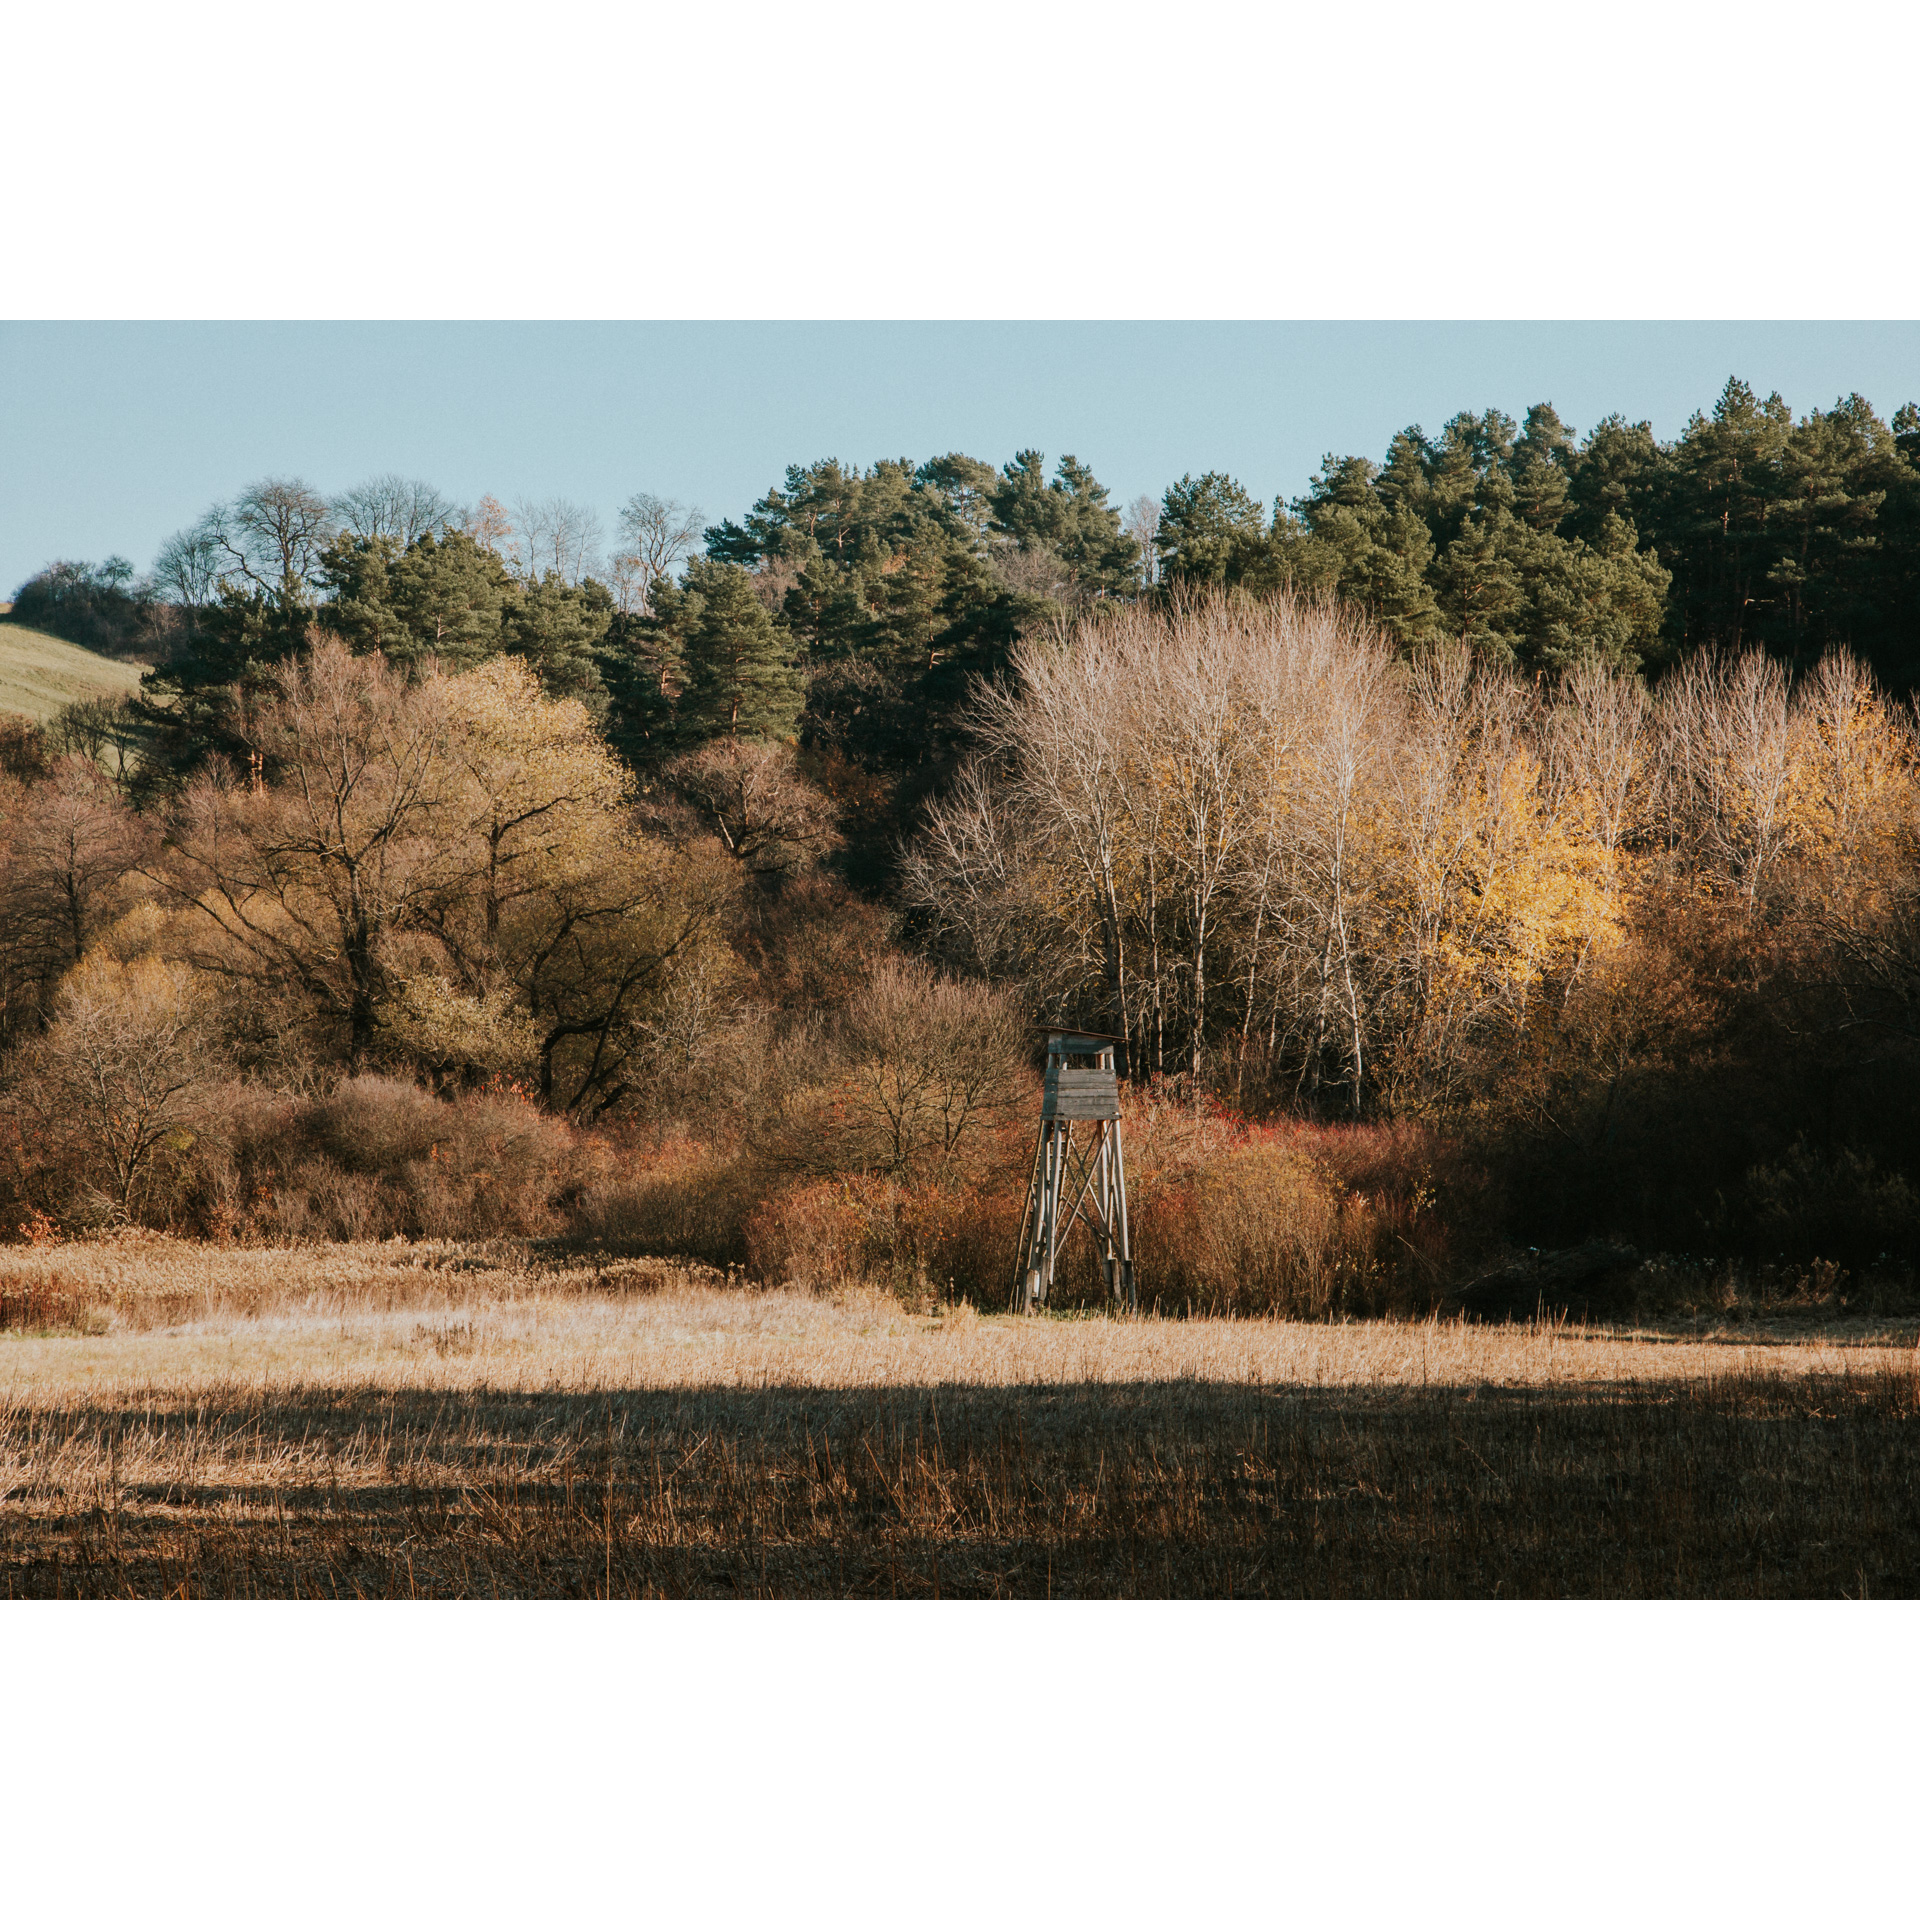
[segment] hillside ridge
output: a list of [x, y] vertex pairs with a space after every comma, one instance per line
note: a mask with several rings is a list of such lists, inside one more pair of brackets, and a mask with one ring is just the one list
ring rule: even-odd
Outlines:
[[20, 714], [44, 723], [74, 700], [137, 692], [142, 670], [137, 663], [112, 659], [46, 632], [0, 617], [0, 713]]

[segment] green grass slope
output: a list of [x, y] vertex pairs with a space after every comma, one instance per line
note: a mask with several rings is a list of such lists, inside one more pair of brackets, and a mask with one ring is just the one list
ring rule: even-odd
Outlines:
[[136, 692], [142, 669], [136, 664], [111, 659], [30, 627], [0, 619], [0, 713], [19, 713], [44, 723], [69, 703], [86, 698]]

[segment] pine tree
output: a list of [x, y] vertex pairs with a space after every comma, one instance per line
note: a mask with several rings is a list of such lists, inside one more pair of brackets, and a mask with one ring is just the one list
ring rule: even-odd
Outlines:
[[551, 571], [540, 582], [528, 584], [505, 604], [506, 652], [526, 660], [538, 676], [547, 697], [579, 699], [596, 715], [605, 711], [606, 697], [597, 660], [614, 611], [611, 595], [600, 582], [590, 579], [575, 587], [566, 585]]
[[1569, 464], [1573, 449], [1573, 437], [1550, 404], [1539, 403], [1528, 410], [1525, 427], [1512, 453], [1511, 474], [1517, 516], [1536, 533], [1554, 534], [1565, 514], [1570, 488]]
[[1558, 531], [1594, 543], [1610, 515], [1649, 534], [1662, 520], [1671, 462], [1646, 421], [1630, 424], [1618, 413], [1597, 422], [1569, 458], [1568, 514]]
[[608, 702], [604, 728], [609, 743], [634, 770], [648, 769], [675, 750], [674, 713], [684, 671], [676, 633], [656, 619], [644, 615], [614, 613], [597, 659]]
[[297, 594], [274, 596], [222, 583], [216, 604], [204, 610], [186, 645], [164, 664], [144, 675], [134, 709], [147, 738], [148, 763], [139, 782], [142, 792], [171, 788], [217, 755], [240, 766], [249, 750], [240, 720], [245, 701], [269, 688], [273, 668], [305, 647], [316, 610]]
[[1108, 493], [1085, 463], [1072, 454], [1061, 457], [1053, 481], [1044, 480], [1044, 455], [1031, 449], [1019, 453], [1003, 470], [1002, 479], [991, 495], [992, 530], [1025, 553], [1042, 552], [1058, 559], [1074, 592], [1095, 596], [1132, 591], [1139, 583], [1141, 553], [1135, 541], [1121, 529], [1119, 512], [1109, 504]]
[[915, 485], [934, 494], [960, 530], [974, 543], [984, 542], [993, 515], [992, 498], [1003, 477], [991, 464], [960, 453], [949, 453], [924, 463], [916, 472]]
[[685, 686], [676, 710], [675, 733], [680, 745], [695, 745], [720, 735], [792, 738], [804, 698], [802, 678], [790, 662], [790, 638], [775, 626], [746, 569], [736, 564], [702, 559], [691, 562], [681, 586], [663, 584], [656, 592], [655, 623], [666, 631], [684, 664]]
[[403, 550], [393, 537], [339, 535], [325, 557], [324, 576], [330, 597], [320, 610], [319, 624], [360, 654], [379, 650], [392, 662], [414, 668], [430, 655], [455, 672], [499, 655], [506, 643], [505, 609], [515, 589], [499, 557], [462, 532], [450, 530], [439, 536], [423, 534]]
[[327, 596], [317, 615], [322, 629], [338, 636], [356, 655], [380, 651], [391, 659], [408, 652], [408, 637], [401, 617], [393, 605], [390, 588], [393, 565], [401, 547], [391, 536], [361, 537], [344, 530], [333, 539], [321, 563], [321, 579]]
[[1762, 404], [1743, 380], [1730, 378], [1710, 416], [1694, 414], [1674, 451], [1671, 509], [1659, 543], [1675, 574], [1674, 616], [1680, 636], [1691, 642], [1730, 647], [1754, 640], [1777, 590], [1766, 578], [1776, 556], [1769, 552], [1768, 524], [1781, 503], [1783, 458], [1792, 426], [1790, 411], [1777, 393]]
[[458, 672], [500, 654], [506, 642], [505, 611], [513, 592], [511, 579], [499, 557], [463, 532], [450, 529], [437, 538], [431, 534], [421, 536], [401, 555], [391, 571], [389, 593], [416, 653], [431, 653], [450, 669]]
[[1864, 590], [1865, 601], [1854, 621], [1855, 646], [1870, 658], [1882, 681], [1899, 694], [1920, 687], [1920, 407], [1908, 402], [1895, 412], [1891, 424], [1893, 444], [1885, 463], [1886, 496], [1876, 518], [1878, 545]]
[[1261, 560], [1266, 543], [1265, 511], [1232, 476], [1211, 470], [1196, 478], [1189, 474], [1167, 490], [1154, 543], [1162, 557], [1162, 578], [1172, 585], [1219, 586], [1238, 584], [1241, 575]]
[[1286, 575], [1271, 584], [1310, 592], [1325, 588], [1359, 603], [1402, 647], [1410, 650], [1434, 638], [1440, 630], [1439, 613], [1428, 575], [1434, 561], [1434, 541], [1413, 503], [1427, 500], [1418, 429], [1397, 436], [1388, 467], [1381, 471], [1366, 459], [1327, 457], [1305, 498], [1295, 502], [1293, 517], [1276, 516], [1274, 546]]
[[1492, 657], [1503, 660], [1513, 658], [1512, 619], [1525, 604], [1520, 574], [1509, 554], [1501, 521], [1474, 521], [1449, 544], [1437, 565], [1435, 582], [1440, 609], [1453, 635]]

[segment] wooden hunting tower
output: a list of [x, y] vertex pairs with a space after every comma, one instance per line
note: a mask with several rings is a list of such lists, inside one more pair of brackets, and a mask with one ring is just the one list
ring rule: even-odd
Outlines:
[[[1086, 1226], [1100, 1252], [1110, 1298], [1127, 1311], [1136, 1305], [1130, 1246], [1115, 1059], [1117, 1036], [1051, 1028], [1047, 1032], [1043, 1106], [1037, 1150], [1023, 1218], [1014, 1284], [1014, 1308], [1031, 1312], [1047, 1305], [1059, 1250], [1076, 1218]], [[1076, 1124], [1088, 1130], [1076, 1139]]]

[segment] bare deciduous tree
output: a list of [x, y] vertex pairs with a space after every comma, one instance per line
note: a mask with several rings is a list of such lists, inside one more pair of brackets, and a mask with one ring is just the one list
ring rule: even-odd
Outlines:
[[972, 1129], [1017, 1098], [1020, 1083], [1015, 1071], [1025, 1039], [1017, 1007], [1009, 996], [971, 982], [940, 979], [918, 962], [889, 960], [844, 1010], [838, 1043], [846, 1071], [838, 1091], [834, 1150], [868, 1170], [896, 1176], [929, 1161], [949, 1161]]
[[460, 515], [461, 530], [478, 545], [496, 554], [502, 554], [513, 533], [512, 521], [505, 507], [492, 494], [486, 494], [473, 506]]
[[316, 582], [323, 553], [336, 528], [333, 507], [323, 496], [299, 479], [267, 478], [247, 488], [229, 504], [213, 509], [201, 524], [218, 548], [223, 574], [287, 607], [306, 596]]
[[223, 568], [223, 550], [211, 516], [172, 536], [163, 544], [154, 568], [154, 582], [165, 599], [182, 611], [189, 634], [196, 629], [199, 613], [215, 601]]
[[1122, 515], [1121, 528], [1134, 539], [1142, 553], [1145, 584], [1150, 587], [1158, 583], [1159, 557], [1154, 542], [1162, 516], [1160, 504], [1150, 496], [1142, 494], [1135, 499]]
[[1057, 555], [1043, 546], [1021, 547], [1009, 542], [997, 545], [990, 550], [990, 564], [1001, 583], [1010, 591], [1035, 598], [1065, 601], [1073, 597], [1074, 583], [1071, 571]]
[[1442, 1097], [1461, 1050], [1488, 1021], [1510, 1017], [1606, 908], [1544, 777], [1532, 697], [1511, 678], [1479, 672], [1463, 651], [1445, 651], [1407, 672], [1383, 638], [1341, 608], [1284, 598], [1264, 606], [1213, 600], [1133, 607], [1017, 649], [1012, 682], [978, 693], [971, 718], [981, 754], [954, 790], [929, 808], [927, 831], [904, 865], [908, 897], [950, 947], [979, 967], [1023, 974], [1042, 1011], [1123, 1032], [1136, 1072], [1178, 1067], [1198, 1083], [1225, 1051], [1264, 1039], [1268, 1074], [1287, 1058], [1299, 1090], [1361, 1110], [1368, 1088], [1390, 1081]]
[[393, 937], [450, 882], [451, 744], [444, 679], [431, 668], [413, 684], [375, 655], [359, 660], [331, 640], [277, 669], [273, 696], [258, 704], [249, 727], [272, 783], [238, 782], [215, 770], [196, 777], [182, 797], [170, 828], [171, 855], [155, 872], [174, 901], [203, 917], [207, 936], [198, 956], [204, 968], [261, 988], [296, 987], [324, 1021], [338, 1023], [353, 1071], [364, 1068], [376, 1039]]
[[925, 919], [956, 959], [991, 983], [1042, 972], [1028, 936], [1040, 917], [1026, 893], [1030, 869], [1015, 810], [987, 762], [976, 758], [961, 767], [948, 791], [931, 804], [922, 833], [901, 857], [902, 902]]
[[1795, 768], [1799, 733], [1782, 667], [1756, 648], [1728, 656], [1698, 652], [1686, 657], [1661, 690], [1660, 706], [1669, 802], [1675, 824], [1712, 861], [1734, 875], [1750, 902], [1756, 899], [1764, 875], [1782, 849], [1787, 833], [1786, 803]]
[[1650, 804], [1649, 753], [1652, 711], [1646, 689], [1637, 677], [1614, 670], [1594, 655], [1564, 673], [1555, 691], [1549, 726], [1549, 748], [1555, 776], [1568, 803], [1586, 808], [1602, 845], [1610, 855], [1647, 819]]
[[204, 982], [187, 967], [150, 958], [124, 964], [103, 955], [84, 961], [62, 982], [47, 1035], [29, 1048], [15, 1083], [15, 1097], [46, 1137], [72, 1143], [109, 1220], [137, 1220], [151, 1185], [167, 1161], [191, 1146], [191, 1127], [201, 1116], [204, 1090], [219, 1070]]
[[191, 782], [169, 821], [167, 848], [151, 869], [179, 918], [197, 928], [184, 956], [250, 1001], [303, 1009], [317, 1045], [355, 1071], [414, 1046], [421, 1062], [444, 1074], [524, 1057], [552, 1105], [598, 1111], [620, 1098], [648, 1043], [642, 1024], [681, 966], [700, 957], [740, 883], [732, 862], [644, 837], [629, 816], [629, 778], [577, 701], [544, 699], [526, 663], [500, 658], [453, 678], [431, 664], [411, 679], [376, 656], [355, 657], [330, 638], [281, 668], [247, 722], [265, 776], [239, 780], [217, 767]]
[[140, 763], [142, 730], [128, 695], [102, 695], [72, 702], [55, 715], [46, 728], [49, 744], [56, 754], [81, 758], [103, 773], [123, 797], [131, 791]]
[[828, 796], [802, 778], [795, 767], [793, 749], [782, 744], [727, 735], [676, 759], [661, 770], [660, 786], [686, 803], [699, 821], [747, 871], [759, 874], [790, 873], [814, 865], [841, 844], [834, 806]]
[[456, 517], [455, 509], [437, 487], [391, 472], [376, 476], [338, 496], [332, 504], [341, 526], [361, 539], [390, 538], [405, 548], [424, 534], [435, 533]]
[[503, 542], [508, 564], [524, 579], [535, 582], [551, 574], [570, 586], [576, 586], [599, 567], [603, 534], [596, 511], [556, 495], [543, 500], [519, 499], [514, 502], [511, 528]]
[[31, 987], [29, 1006], [44, 1010], [61, 975], [80, 961], [109, 922], [131, 904], [137, 885], [133, 877], [152, 847], [153, 829], [124, 806], [98, 768], [70, 756], [30, 790], [16, 790], [6, 796], [6, 844], [0, 863], [0, 911], [6, 975]]
[[646, 614], [653, 587], [691, 554], [706, 525], [702, 512], [677, 500], [642, 491], [631, 496], [619, 513], [622, 544], [613, 557], [614, 582], [622, 611]]

